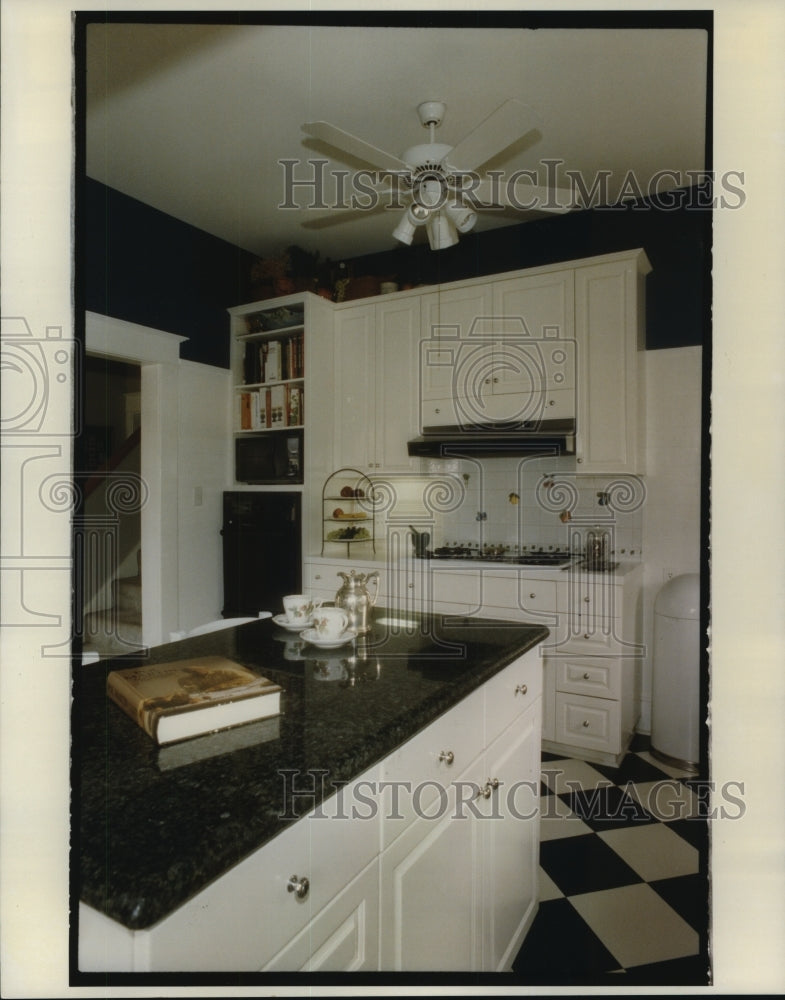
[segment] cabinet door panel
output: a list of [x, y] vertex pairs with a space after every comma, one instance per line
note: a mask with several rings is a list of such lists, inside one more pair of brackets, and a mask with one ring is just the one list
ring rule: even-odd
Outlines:
[[509, 969], [536, 911], [538, 900], [538, 859], [540, 724], [541, 703], [539, 699], [485, 751], [486, 776], [500, 784], [482, 807], [489, 819], [483, 823], [484, 842], [483, 851], [485, 862], [483, 904], [484, 920], [483, 969], [489, 973]]
[[638, 421], [643, 412], [644, 382], [639, 376], [639, 357], [638, 330], [639, 322], [637, 265], [628, 260], [605, 263], [576, 269], [575, 290], [577, 333], [583, 384], [586, 388], [580, 399], [577, 451], [584, 472], [643, 472], [643, 457]]
[[335, 320], [335, 400], [334, 451], [336, 468], [348, 466], [364, 471], [374, 462], [368, 430], [372, 424], [374, 412], [373, 383], [370, 377], [374, 369], [374, 306], [370, 304], [336, 311]]
[[[480, 924], [482, 916], [479, 900], [481, 871], [480, 848], [481, 821], [472, 815], [468, 805], [461, 805], [462, 818], [456, 818], [456, 785], [451, 785], [446, 802], [431, 814], [436, 818], [419, 818], [381, 855], [381, 971], [475, 971], [479, 969], [481, 956]], [[462, 802], [479, 783], [482, 772], [477, 764], [464, 773], [458, 799]]]
[[376, 393], [375, 434], [376, 461], [382, 469], [390, 472], [410, 470], [415, 460], [407, 453], [407, 441], [418, 432], [418, 406], [419, 398], [418, 359], [420, 304], [416, 298], [409, 298], [398, 302], [392, 301], [378, 304], [375, 311], [376, 325], [375, 367], [373, 378]]

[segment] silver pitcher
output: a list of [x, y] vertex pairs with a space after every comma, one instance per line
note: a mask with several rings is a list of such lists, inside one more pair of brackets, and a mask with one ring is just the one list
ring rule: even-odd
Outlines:
[[[336, 594], [335, 599], [336, 606], [343, 608], [349, 619], [348, 628], [353, 629], [358, 635], [366, 633], [371, 629], [370, 613], [377, 600], [379, 583], [379, 571], [373, 571], [367, 574], [352, 570], [348, 573], [340, 572], [336, 574], [343, 578], [344, 582]], [[369, 592], [367, 586], [371, 580], [375, 580], [375, 586], [373, 596]]]

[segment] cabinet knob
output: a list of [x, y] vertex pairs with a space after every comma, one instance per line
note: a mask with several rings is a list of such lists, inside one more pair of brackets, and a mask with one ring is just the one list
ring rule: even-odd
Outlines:
[[448, 765], [452, 765], [454, 761], [454, 753], [451, 751], [441, 751], [437, 760], [445, 762]]
[[585, 596], [583, 599], [585, 603], [589, 603], [590, 599], [589, 596]]
[[533, 591], [532, 593], [529, 594], [529, 598], [531, 599], [535, 599], [536, 595]]
[[588, 728], [590, 724], [588, 720], [584, 720], [582, 724], [582, 725], [584, 728]]
[[583, 459], [580, 457], [577, 458], [577, 463], [580, 464], [584, 463], [583, 462]]
[[442, 411], [441, 410], [440, 408], [435, 408], [435, 413], [438, 414]]
[[414, 588], [414, 584], [415, 583], [411, 582], [407, 584], [409, 590]]
[[487, 385], [490, 384], [491, 380], [490, 378], [486, 378], [483, 383]]
[[498, 789], [500, 782], [498, 778], [488, 779], [483, 787], [478, 791], [477, 798], [482, 797], [486, 799], [490, 798], [491, 795], [494, 790]]
[[321, 575], [322, 574], [315, 574], [315, 578], [316, 580], [320, 580], [322, 578]]
[[549, 406], [553, 406], [555, 405], [555, 401], [554, 400], [550, 400], [548, 404]]
[[499, 378], [498, 377], [494, 377], [493, 379], [493, 383], [495, 384], [499, 382]]
[[528, 689], [526, 684], [521, 685], [517, 685], [514, 692], [517, 696], [518, 693], [525, 695]]
[[287, 885], [287, 891], [290, 893], [294, 893], [298, 898], [302, 899], [306, 897], [309, 891], [310, 886], [309, 879], [305, 877], [300, 878], [296, 875], [291, 876]]
[[586, 671], [583, 675], [583, 679], [586, 680], [587, 680], [590, 678], [590, 674], [587, 672]]
[[591, 638], [591, 637], [590, 633], [584, 633], [583, 638], [587, 640]]

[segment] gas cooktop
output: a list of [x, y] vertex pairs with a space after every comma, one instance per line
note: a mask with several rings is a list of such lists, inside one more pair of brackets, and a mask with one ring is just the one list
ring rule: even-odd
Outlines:
[[428, 553], [428, 558], [470, 561], [495, 562], [527, 566], [559, 568], [574, 564], [581, 557], [566, 550], [526, 548], [519, 549], [497, 545], [480, 546], [460, 543], [454, 543], [438, 547]]

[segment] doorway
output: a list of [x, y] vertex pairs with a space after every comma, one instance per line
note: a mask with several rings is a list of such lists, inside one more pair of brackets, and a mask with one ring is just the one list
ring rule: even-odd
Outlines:
[[75, 555], [80, 586], [81, 627], [84, 652], [106, 656], [142, 647], [142, 560], [141, 505], [134, 498], [141, 499], [141, 367], [137, 364], [88, 353], [83, 366], [84, 402], [84, 425], [75, 443], [74, 459], [76, 479], [80, 486], [82, 505], [75, 526]]

